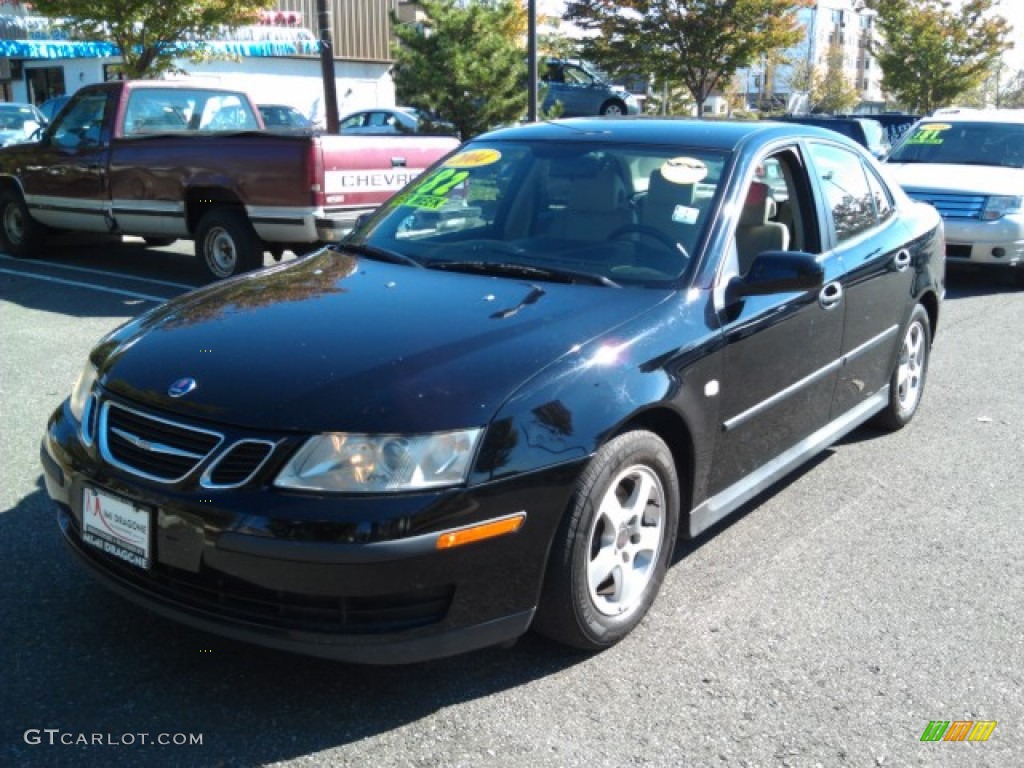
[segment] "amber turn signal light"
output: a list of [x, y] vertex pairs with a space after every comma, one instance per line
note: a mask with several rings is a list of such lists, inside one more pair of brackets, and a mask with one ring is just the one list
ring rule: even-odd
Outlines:
[[436, 545], [436, 549], [448, 549], [490, 538], [516, 532], [525, 520], [526, 512], [522, 512], [485, 523], [466, 527], [446, 532], [439, 536]]

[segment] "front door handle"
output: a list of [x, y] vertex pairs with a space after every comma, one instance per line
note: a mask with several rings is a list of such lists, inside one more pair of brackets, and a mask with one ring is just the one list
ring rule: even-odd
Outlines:
[[842, 299], [843, 293], [843, 289], [841, 285], [837, 280], [824, 285], [819, 294], [818, 300], [821, 307], [827, 310], [833, 309], [839, 305]]

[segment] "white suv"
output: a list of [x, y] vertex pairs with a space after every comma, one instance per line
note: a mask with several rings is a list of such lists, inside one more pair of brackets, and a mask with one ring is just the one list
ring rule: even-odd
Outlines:
[[912, 198], [935, 205], [944, 220], [949, 264], [965, 263], [1012, 268], [1018, 285], [1024, 286], [1024, 110], [984, 110], [946, 109], [919, 121], [892, 152], [887, 161], [888, 171]]

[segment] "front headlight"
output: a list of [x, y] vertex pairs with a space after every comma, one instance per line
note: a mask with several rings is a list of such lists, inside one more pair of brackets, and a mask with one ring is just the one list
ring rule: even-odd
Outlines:
[[1020, 212], [1024, 206], [1024, 196], [990, 196], [988, 200], [982, 215], [983, 220], [996, 220], [1005, 215]]
[[97, 370], [91, 362], [87, 362], [82, 371], [72, 391], [69, 404], [72, 415], [81, 423], [83, 419], [87, 402], [98, 377]]
[[456, 485], [465, 482], [482, 430], [478, 428], [422, 435], [373, 435], [353, 433], [328, 433], [309, 438], [274, 480], [277, 487], [343, 493], [367, 493], [392, 491], [407, 491]]

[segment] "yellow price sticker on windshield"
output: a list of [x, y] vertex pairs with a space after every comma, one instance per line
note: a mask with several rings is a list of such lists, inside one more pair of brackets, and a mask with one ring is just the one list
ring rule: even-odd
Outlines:
[[444, 165], [453, 168], [472, 168], [486, 166], [496, 163], [501, 157], [501, 153], [493, 149], [477, 149], [460, 152], [445, 161]]
[[952, 128], [951, 124], [927, 124], [918, 129], [907, 141], [907, 144], [928, 145], [939, 145], [943, 143], [943, 139], [942, 132]]

